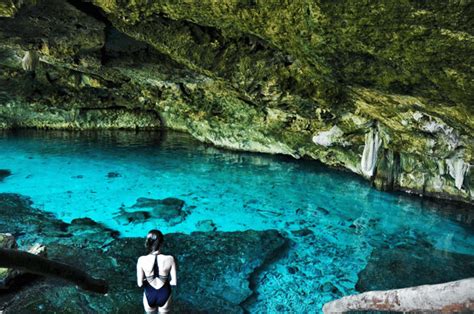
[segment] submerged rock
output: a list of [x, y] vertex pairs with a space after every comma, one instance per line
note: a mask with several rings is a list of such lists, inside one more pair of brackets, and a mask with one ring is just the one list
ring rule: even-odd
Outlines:
[[314, 233], [311, 229], [305, 228], [304, 229], [296, 230], [292, 230], [291, 233], [296, 236], [299, 237], [304, 237], [309, 235], [313, 235]]
[[143, 222], [147, 220], [151, 217], [151, 214], [147, 211], [137, 211], [131, 212], [121, 211], [118, 215], [113, 218], [123, 224], [134, 223]]
[[121, 174], [117, 172], [110, 172], [107, 174], [107, 178], [114, 178], [121, 177]]
[[198, 231], [207, 232], [216, 231], [217, 229], [217, 227], [215, 223], [211, 220], [201, 220], [196, 223], [196, 228]]
[[7, 177], [11, 175], [11, 171], [6, 169], [0, 169], [0, 182], [1, 182]]
[[377, 290], [382, 290], [402, 288], [427, 284], [437, 284], [466, 278], [474, 276], [474, 256], [448, 252], [435, 249], [429, 244], [420, 242], [418, 245], [414, 244], [396, 246], [392, 248], [376, 248], [372, 253], [365, 269], [358, 274], [358, 281], [356, 285], [357, 291], [361, 292]]
[[148, 209], [152, 217], [159, 218], [172, 223], [177, 223], [184, 219], [187, 213], [183, 209], [185, 202], [182, 200], [175, 198], [156, 199], [144, 198], [139, 198], [135, 204], [130, 208], [135, 209], [137, 208], [142, 209]]
[[182, 200], [175, 198], [156, 199], [146, 198], [138, 198], [135, 204], [127, 208], [123, 206], [119, 209], [119, 213], [113, 218], [123, 224], [143, 222], [151, 218], [156, 218], [161, 219], [170, 225], [174, 225], [184, 220], [187, 214], [187, 213], [183, 208], [186, 203]]

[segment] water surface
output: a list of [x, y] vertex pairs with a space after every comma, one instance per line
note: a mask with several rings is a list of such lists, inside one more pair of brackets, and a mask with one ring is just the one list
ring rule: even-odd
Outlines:
[[[0, 132], [0, 169], [9, 169], [13, 174], [0, 183], [0, 192], [20, 193], [31, 197], [35, 207], [53, 213], [59, 218], [68, 222], [75, 218], [89, 217], [119, 231], [122, 236], [144, 236], [149, 229], [158, 228], [164, 231], [189, 233], [201, 229], [203, 220], [211, 220], [219, 231], [278, 229], [292, 240], [290, 248], [278, 261], [253, 278], [252, 285], [256, 286], [257, 296], [244, 305], [251, 311], [318, 311], [323, 303], [346, 294], [356, 293], [357, 282], [360, 290], [363, 270], [377, 265], [373, 260], [394, 259], [406, 269], [405, 263], [420, 265], [424, 268], [437, 267], [424, 252], [434, 252], [443, 262], [453, 266], [452, 277], [461, 276], [454, 270], [474, 277], [474, 244], [473, 211], [461, 204], [451, 204], [398, 194], [381, 192], [372, 188], [369, 183], [350, 173], [327, 168], [314, 161], [296, 160], [286, 157], [227, 151], [197, 142], [185, 134], [173, 133], [114, 131], [87, 132], [28, 131]], [[117, 218], [121, 208], [131, 207], [139, 197], [158, 199], [173, 197], [184, 201], [187, 215], [183, 221], [172, 223], [159, 219], [151, 219], [145, 222], [127, 223]], [[379, 282], [382, 289], [403, 284], [403, 278], [397, 278], [396, 270], [392, 275], [401, 282]], [[413, 274], [415, 282], [425, 283], [434, 277], [421, 274]], [[459, 256], [466, 258], [467, 264], [459, 267]]]

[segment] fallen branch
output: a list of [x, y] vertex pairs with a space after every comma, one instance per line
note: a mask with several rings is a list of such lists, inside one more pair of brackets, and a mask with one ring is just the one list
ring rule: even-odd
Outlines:
[[90, 276], [85, 272], [70, 265], [54, 261], [26, 252], [13, 249], [8, 249], [0, 248], [0, 267], [18, 269], [30, 273], [47, 276], [60, 278], [74, 283], [84, 290], [105, 294], [108, 290], [107, 282], [103, 280], [94, 278]]
[[323, 308], [324, 313], [340, 313], [350, 311], [386, 311], [409, 312], [444, 312], [448, 313], [457, 312], [474, 311], [474, 278], [470, 278], [457, 281], [433, 285], [426, 285], [407, 288], [383, 291], [373, 291], [367, 292], [357, 295], [348, 296], [325, 304]]

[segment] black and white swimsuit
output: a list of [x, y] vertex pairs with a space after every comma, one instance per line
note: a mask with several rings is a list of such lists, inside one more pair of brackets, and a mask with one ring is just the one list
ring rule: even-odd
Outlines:
[[[171, 287], [170, 283], [171, 277], [170, 275], [164, 276], [159, 276], [159, 270], [157, 258], [159, 254], [156, 254], [154, 263], [153, 268], [153, 275], [145, 278], [144, 285], [145, 295], [149, 306], [153, 308], [156, 307], [161, 307], [165, 305], [169, 298], [171, 294]], [[152, 278], [152, 282], [156, 278], [160, 279], [164, 284], [163, 286], [157, 289], [152, 286], [148, 280], [148, 278]]]

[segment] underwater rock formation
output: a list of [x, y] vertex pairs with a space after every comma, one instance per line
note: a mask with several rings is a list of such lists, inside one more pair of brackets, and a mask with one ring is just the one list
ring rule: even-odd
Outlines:
[[0, 169], [0, 182], [1, 182], [7, 177], [11, 175], [11, 171], [6, 169]]
[[119, 208], [119, 214], [114, 218], [125, 223], [138, 222], [142, 222], [152, 217], [162, 219], [171, 225], [175, 225], [185, 219], [187, 211], [183, 210], [185, 203], [184, 201], [176, 198], [154, 199], [142, 197], [137, 199], [136, 203], [129, 208]]
[[[110, 289], [107, 295], [92, 294], [87, 293], [56, 279], [38, 279], [13, 292], [0, 295], [0, 311], [7, 313], [39, 312], [43, 313], [64, 312], [139, 312], [143, 310], [142, 301], [143, 291], [136, 287], [136, 259], [144, 253], [143, 238], [118, 238], [116, 233], [89, 219], [78, 219], [69, 224], [59, 221], [51, 215], [33, 208], [29, 198], [14, 194], [0, 194], [0, 232], [10, 230], [16, 234], [19, 245], [27, 245], [40, 239], [42, 243], [47, 243], [49, 259], [66, 263], [73, 263], [75, 267], [85, 270], [92, 275], [98, 274], [107, 279]], [[250, 230], [242, 232], [195, 232], [190, 235], [175, 233], [165, 235], [165, 244], [163, 251], [176, 257], [179, 269], [179, 291], [174, 296], [174, 309], [178, 312], [194, 312], [198, 309], [203, 312], [222, 313], [241, 313], [243, 309], [240, 304], [254, 293], [249, 287], [250, 277], [259, 269], [265, 268], [277, 253], [285, 249], [288, 241], [276, 230], [256, 231]]]
[[[468, 166], [459, 166], [452, 177], [447, 161], [456, 156], [467, 165], [473, 164], [473, 107], [474, 91], [472, 67], [474, 63], [473, 6], [467, 2], [391, 2], [369, 3], [358, 1], [295, 1], [288, 5], [254, 1], [203, 1], [194, 6], [172, 1], [44, 1], [25, 1], [21, 7], [10, 1], [0, 9], [0, 40], [0, 128], [25, 127], [85, 129], [90, 128], [145, 128], [164, 127], [188, 132], [198, 139], [228, 148], [313, 158], [331, 166], [345, 168], [371, 179], [378, 188], [474, 202], [474, 175]], [[33, 80], [22, 73], [21, 60], [26, 51], [36, 51], [41, 57]], [[375, 138], [365, 140], [375, 122], [381, 144], [377, 153]]]
[[[425, 284], [437, 284], [450, 281], [458, 280], [470, 277], [474, 277], [474, 259], [473, 255], [454, 253], [438, 250], [426, 243], [421, 241], [411, 244], [403, 243], [389, 250], [385, 249], [374, 249], [364, 270], [359, 273], [356, 288], [358, 292], [403, 288]], [[409, 254], [406, 252], [417, 252], [413, 254]], [[392, 275], [397, 273], [397, 277]]]

